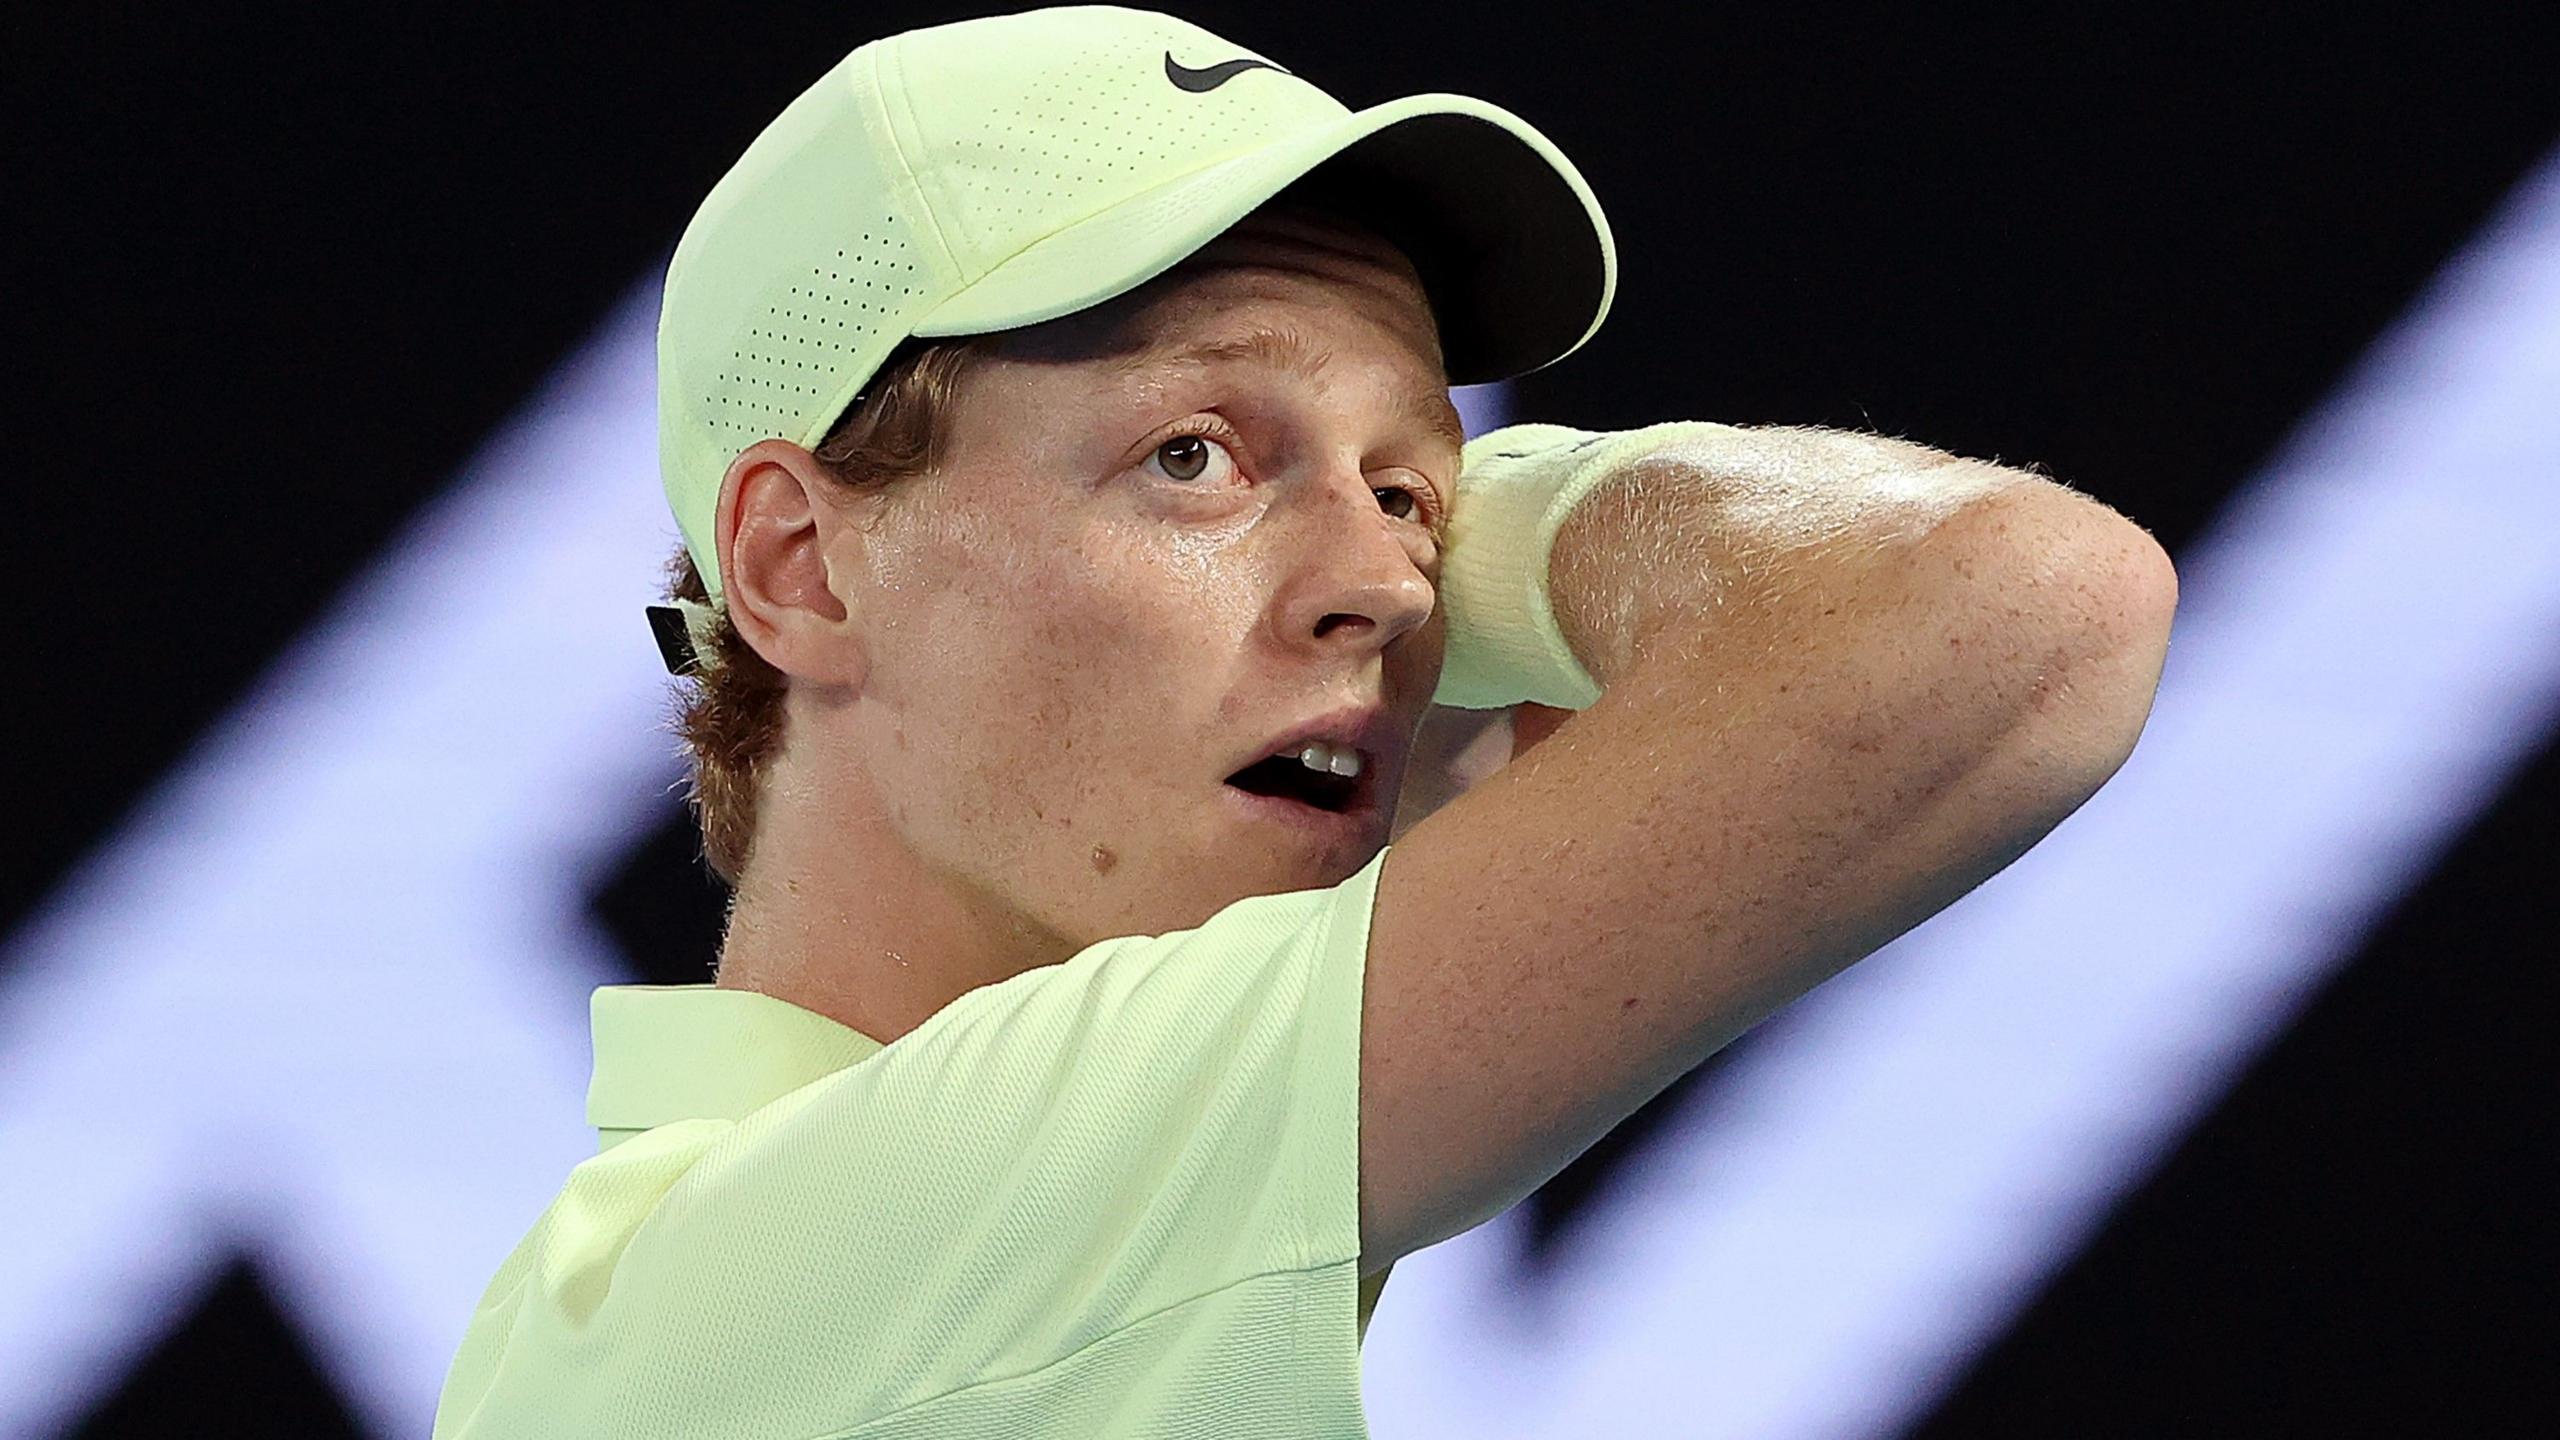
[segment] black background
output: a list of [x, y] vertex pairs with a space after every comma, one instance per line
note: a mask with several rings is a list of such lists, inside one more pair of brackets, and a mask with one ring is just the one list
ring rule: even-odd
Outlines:
[[[1677, 416], [1868, 427], [2047, 471], [2133, 515], [2175, 555], [2560, 134], [2560, 28], [2550, 7], [2056, 7], [2044, 13], [1815, 3], [1657, 8], [1201, 4], [1182, 11], [1361, 106], [1419, 90], [1473, 93], [1526, 115], [1577, 161], [1613, 219], [1624, 263], [1616, 311], [1584, 352], [1515, 386], [1520, 415], [1606, 428]], [[979, 11], [904, 4], [582, 6], [539, 1], [488, 7], [63, 7], [13, 36], [6, 329], [19, 470], [8, 785], [18, 824], [0, 829], [0, 923], [16, 924], [664, 252], [707, 187], [778, 106], [864, 38]], [[2545, 753], [1921, 1428], [1942, 1436], [2556, 1434], [2553, 1087], [2543, 891], [2560, 822], [2560, 774]], [[353, 1434], [350, 1421], [245, 1263], [88, 1420], [88, 1435], [200, 1433], [208, 1397], [246, 1384], [268, 1398], [225, 1421], [236, 1433]], [[667, 825], [595, 899], [647, 978], [703, 978], [717, 909], [671, 799]], [[1543, 1236], [1569, 1239], [1576, 1201], [1642, 1144], [1659, 1106], [1627, 1124], [1533, 1201]]]

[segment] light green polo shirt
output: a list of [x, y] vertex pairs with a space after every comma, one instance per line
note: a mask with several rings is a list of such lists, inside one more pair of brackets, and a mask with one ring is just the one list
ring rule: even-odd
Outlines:
[[1361, 1284], [1357, 1184], [1361, 991], [1381, 853], [1342, 885], [1235, 901], [1196, 930], [1099, 942], [1068, 960], [968, 992], [888, 1046], [772, 996], [708, 986], [603, 986], [593, 996], [595, 1070], [587, 1107], [602, 1142], [501, 1265], [476, 1310], [440, 1397], [433, 1437], [825, 1437], [1364, 1436], [1357, 1353], [1384, 1271]]

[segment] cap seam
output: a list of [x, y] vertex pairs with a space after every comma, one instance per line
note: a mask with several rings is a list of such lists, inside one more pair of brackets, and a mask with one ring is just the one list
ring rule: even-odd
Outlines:
[[971, 282], [956, 246], [944, 229], [936, 196], [927, 190], [929, 175], [912, 162], [905, 139], [919, 128], [908, 100], [908, 82], [904, 65], [904, 34], [892, 37], [884, 48], [895, 71], [895, 109], [904, 112], [904, 126], [893, 112], [890, 88], [879, 83], [879, 57], [874, 56], [874, 94], [881, 99], [883, 128], [901, 172], [914, 190], [924, 222], [932, 231], [932, 239], [950, 273], [963, 280], [963, 287]]

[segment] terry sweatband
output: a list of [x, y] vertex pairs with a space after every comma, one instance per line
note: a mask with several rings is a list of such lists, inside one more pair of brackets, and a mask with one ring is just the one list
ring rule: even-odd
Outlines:
[[1597, 484], [1657, 447], [1733, 428], [1704, 421], [1668, 421], [1630, 431], [1592, 432], [1554, 424], [1524, 423], [1502, 427], [1466, 442], [1449, 520], [1439, 595], [1445, 618], [1445, 660], [1433, 703], [1469, 709], [1505, 708], [1525, 701], [1574, 710], [1586, 708], [1602, 693], [1562, 636], [1549, 601], [1548, 566], [1554, 542], [1568, 515]]

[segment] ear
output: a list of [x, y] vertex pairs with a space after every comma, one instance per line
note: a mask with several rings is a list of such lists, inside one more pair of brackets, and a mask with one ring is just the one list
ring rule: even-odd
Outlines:
[[830, 685], [859, 685], [864, 668], [856, 610], [836, 588], [829, 554], [840, 543], [860, 544], [864, 537], [838, 508], [831, 481], [810, 451], [785, 439], [766, 439], [740, 452], [724, 475], [715, 527], [725, 607], [741, 636], [761, 657], [792, 678]]

